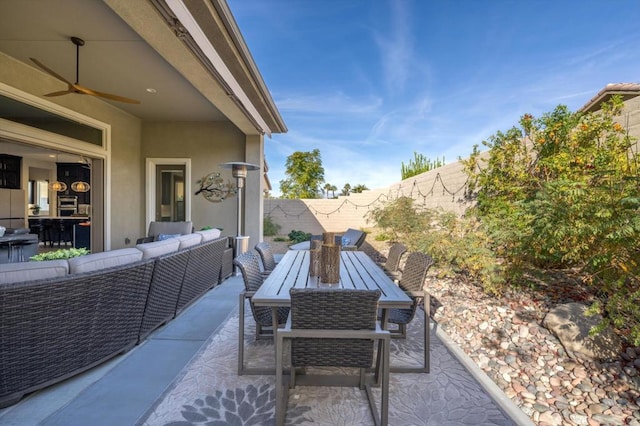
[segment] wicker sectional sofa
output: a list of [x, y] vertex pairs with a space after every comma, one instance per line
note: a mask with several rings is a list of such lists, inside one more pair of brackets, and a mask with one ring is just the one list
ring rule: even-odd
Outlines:
[[42, 262], [29, 262], [0, 265], [0, 401], [0, 408], [16, 403], [26, 394], [45, 387], [87, 370], [119, 354], [127, 351], [143, 340], [154, 330], [174, 317], [209, 290], [219, 283], [223, 254], [227, 246], [227, 237], [220, 237], [218, 230], [210, 230], [144, 244], [131, 248], [93, 254], [71, 259]]

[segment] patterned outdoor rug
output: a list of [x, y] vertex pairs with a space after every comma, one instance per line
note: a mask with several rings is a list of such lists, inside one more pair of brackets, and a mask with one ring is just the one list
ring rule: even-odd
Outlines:
[[[203, 347], [155, 405], [145, 414], [139, 425], [274, 425], [275, 399], [275, 376], [237, 376], [237, 335], [238, 322], [237, 311]], [[431, 337], [431, 372], [427, 374], [390, 374], [389, 425], [509, 425], [514, 424], [499, 408], [467, 370], [451, 355], [433, 331]], [[286, 423], [293, 425], [369, 425], [373, 423], [365, 392], [357, 388], [321, 387], [299, 387], [290, 390]], [[406, 340], [392, 339], [391, 360], [393, 365], [419, 364], [422, 350], [421, 327], [423, 318], [415, 318], [409, 329], [409, 336]], [[246, 364], [250, 367], [267, 367], [275, 365], [273, 343], [269, 341], [254, 341], [255, 325], [248, 311], [246, 323]]]

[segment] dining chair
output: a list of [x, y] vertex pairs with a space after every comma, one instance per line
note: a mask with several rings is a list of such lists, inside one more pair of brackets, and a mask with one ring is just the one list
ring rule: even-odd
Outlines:
[[419, 366], [401, 367], [390, 366], [390, 371], [394, 373], [417, 372], [421, 372], [428, 373], [430, 369], [430, 333], [429, 329], [430, 321], [430, 296], [428, 292], [424, 290], [424, 282], [427, 272], [434, 262], [430, 255], [420, 252], [413, 252], [408, 255], [402, 274], [402, 276], [398, 283], [399, 287], [414, 301], [410, 308], [402, 309], [397, 308], [388, 310], [387, 317], [387, 322], [398, 325], [397, 329], [390, 330], [392, 338], [406, 338], [407, 334], [407, 325], [414, 319], [417, 310], [421, 302], [424, 310], [423, 333], [423, 343], [424, 347], [423, 356], [423, 365]]
[[[239, 294], [239, 329], [238, 352], [238, 375], [253, 374], [273, 374], [273, 369], [269, 370], [245, 367], [244, 362], [244, 343], [245, 301], [248, 300], [253, 317], [256, 323], [255, 339], [269, 339], [273, 340], [273, 332], [272, 311], [271, 307], [254, 306], [251, 299], [262, 284], [264, 277], [260, 270], [258, 256], [251, 252], [246, 252], [236, 257], [233, 262], [241, 272], [246, 289]], [[285, 325], [289, 312], [289, 307], [281, 307], [277, 309], [278, 325]]]
[[401, 243], [395, 243], [390, 247], [387, 259], [382, 266], [385, 272], [388, 276], [394, 280], [399, 280], [401, 276], [401, 272], [399, 268], [402, 255], [407, 251], [407, 247]]
[[273, 251], [269, 243], [264, 241], [256, 244], [255, 249], [258, 253], [260, 257], [265, 273], [270, 273], [274, 268], [275, 270], [276, 263], [274, 258]]
[[[279, 329], [277, 333], [276, 376], [276, 425], [281, 425], [285, 422], [289, 388], [295, 388], [297, 383], [303, 386], [315, 385], [324, 386], [356, 386], [365, 391], [375, 425], [386, 425], [388, 421], [389, 379], [389, 347], [390, 335], [388, 331], [382, 330], [377, 321], [378, 301], [381, 295], [380, 290], [297, 288], [291, 288], [290, 292], [291, 302], [291, 314], [284, 328]], [[366, 373], [372, 366], [376, 354], [375, 347], [381, 347], [378, 356], [382, 361], [380, 365], [381, 391], [379, 412], [371, 388], [374, 381]], [[345, 375], [343, 369], [335, 375], [321, 375], [303, 374], [297, 377], [296, 369], [308, 367], [347, 367], [359, 369], [359, 375]], [[291, 362], [289, 387], [284, 382], [283, 372], [285, 367], [283, 360], [285, 339], [291, 343], [287, 348]], [[375, 345], [378, 340], [382, 345]]]

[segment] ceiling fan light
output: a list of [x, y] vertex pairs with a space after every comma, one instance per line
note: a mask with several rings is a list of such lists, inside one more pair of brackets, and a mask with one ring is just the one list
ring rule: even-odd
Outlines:
[[91, 186], [87, 183], [82, 181], [77, 181], [79, 182], [73, 182], [71, 185], [71, 189], [76, 192], [88, 192]]
[[51, 190], [58, 192], [62, 192], [66, 190], [67, 189], [67, 185], [63, 182], [57, 181], [53, 181], [55, 182], [52, 182], [48, 185]]

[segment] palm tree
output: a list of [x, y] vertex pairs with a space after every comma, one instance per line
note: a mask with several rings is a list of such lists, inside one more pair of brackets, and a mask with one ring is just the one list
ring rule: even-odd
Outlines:
[[361, 193], [364, 191], [370, 189], [363, 184], [357, 184], [359, 185], [355, 185], [351, 190], [352, 193]]
[[332, 185], [330, 183], [326, 183], [323, 188], [322, 187], [324, 193], [326, 194], [326, 198], [329, 198], [329, 191], [331, 191], [331, 189]]
[[327, 191], [327, 195], [329, 190], [330, 191], [332, 192], [332, 198], [335, 198], [335, 192], [337, 189], [338, 188], [334, 185], [329, 185], [329, 187]]

